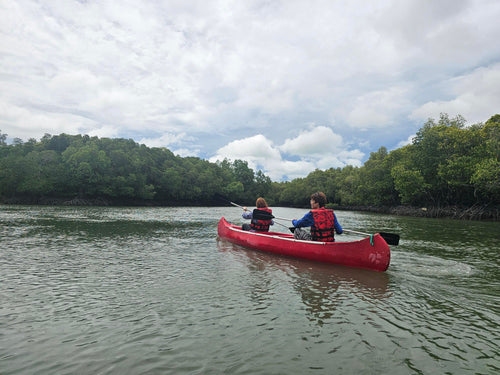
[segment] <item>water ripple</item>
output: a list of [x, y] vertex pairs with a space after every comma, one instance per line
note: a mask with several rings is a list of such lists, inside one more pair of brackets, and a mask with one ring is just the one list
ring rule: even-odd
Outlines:
[[[404, 239], [399, 247], [393, 250], [390, 269], [384, 273], [321, 264], [271, 255], [216, 241], [216, 224], [221, 215], [240, 221], [241, 212], [227, 208], [111, 208], [21, 207], [0, 208], [0, 373], [5, 374], [35, 373], [40, 374], [130, 374], [229, 373], [233, 374], [334, 373], [384, 374], [417, 373], [495, 373], [499, 371], [499, 304], [498, 259], [494, 260], [496, 241], [489, 224], [473, 227], [483, 246], [476, 248], [477, 257], [472, 257], [470, 232], [462, 231], [448, 236], [445, 244], [439, 236], [420, 238], [418, 232], [428, 233], [428, 222], [401, 219], [390, 216], [341, 212], [349, 226], [366, 231], [383, 228], [389, 231], [400, 230]], [[301, 210], [279, 209], [277, 214], [284, 217], [300, 216]], [[463, 244], [455, 240], [458, 234], [464, 238]]]

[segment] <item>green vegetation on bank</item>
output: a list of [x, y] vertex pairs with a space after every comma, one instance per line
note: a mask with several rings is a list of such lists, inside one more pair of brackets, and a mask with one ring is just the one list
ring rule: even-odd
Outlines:
[[486, 123], [465, 127], [465, 121], [461, 116], [451, 119], [443, 113], [438, 122], [430, 118], [417, 133], [411, 144], [389, 152], [382, 146], [377, 152], [372, 152], [363, 166], [358, 168], [350, 166], [323, 171], [317, 170], [311, 173], [305, 178], [274, 185], [273, 196], [278, 198], [280, 204], [296, 205], [306, 200], [310, 191], [317, 190], [324, 190], [329, 201], [342, 206], [387, 206], [408, 205], [418, 207], [430, 207], [488, 205], [500, 205], [500, 115], [493, 116]]
[[99, 199], [117, 204], [141, 203], [160, 204], [218, 204], [217, 197], [222, 195], [230, 200], [251, 205], [257, 196], [264, 196], [271, 205], [305, 206], [312, 191], [324, 190], [329, 201], [338, 206], [372, 206], [383, 207], [405, 205], [417, 207], [472, 206], [500, 206], [500, 115], [493, 116], [487, 122], [465, 127], [465, 120], [460, 116], [451, 119], [443, 113], [438, 121], [429, 119], [417, 133], [412, 144], [389, 152], [384, 146], [372, 154], [362, 167], [331, 168], [325, 171], [315, 170], [306, 177], [287, 182], [273, 182], [261, 171], [255, 172], [242, 160], [213, 163], [194, 157], [178, 157], [166, 148], [149, 148], [132, 140], [91, 137], [84, 135], [46, 135], [39, 141], [31, 139], [26, 142], [16, 138], [11, 146], [6, 144], [6, 134], [0, 134], [0, 200], [9, 203], [38, 203], [52, 199]]
[[243, 201], [268, 192], [272, 181], [260, 171], [256, 173], [248, 167], [246, 162], [238, 160], [231, 163], [226, 160], [217, 164], [193, 157], [182, 158], [163, 148], [150, 148], [127, 139], [113, 139], [64, 134], [53, 136], [47, 134], [38, 143], [34, 138], [25, 143], [20, 140], [15, 140], [13, 145], [5, 145], [5, 134], [0, 140], [0, 195], [5, 202], [37, 202], [41, 200], [48, 201], [52, 198], [61, 198], [87, 200], [96, 199], [109, 200], [115, 203], [148, 202], [155, 204], [214, 204], [214, 197], [219, 194]]

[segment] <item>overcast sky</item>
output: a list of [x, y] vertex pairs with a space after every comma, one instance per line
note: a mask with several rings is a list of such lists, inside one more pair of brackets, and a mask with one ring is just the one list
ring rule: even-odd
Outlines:
[[500, 1], [425, 0], [351, 1], [279, 0], [200, 1], [90, 0], [0, 0], [0, 128], [9, 138], [39, 139], [45, 134], [88, 134], [92, 136], [130, 138], [149, 146], [166, 147], [181, 156], [196, 156], [213, 161], [225, 158], [246, 160], [252, 168], [261, 169], [275, 181], [303, 177], [313, 170], [363, 164], [372, 152], [384, 146], [391, 150], [406, 144], [429, 117], [438, 119], [441, 112], [464, 116], [469, 124], [485, 121], [500, 110]]

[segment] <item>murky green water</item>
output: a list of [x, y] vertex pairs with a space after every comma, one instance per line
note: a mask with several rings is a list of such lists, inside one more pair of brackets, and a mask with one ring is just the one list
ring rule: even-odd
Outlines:
[[[380, 231], [400, 233], [402, 239], [399, 247], [393, 246], [390, 269], [384, 273], [353, 269], [273, 256], [217, 241], [216, 227], [221, 215], [234, 222], [241, 222], [238, 208], [89, 208], [0, 206], [0, 374], [384, 374], [496, 374], [500, 372], [500, 277], [500, 224], [410, 218], [350, 212], [336, 212], [344, 228], [367, 232]], [[301, 217], [305, 210], [274, 208], [275, 215], [283, 217]], [[344, 235], [344, 240], [358, 237]], [[274, 225], [280, 232], [287, 229]]]

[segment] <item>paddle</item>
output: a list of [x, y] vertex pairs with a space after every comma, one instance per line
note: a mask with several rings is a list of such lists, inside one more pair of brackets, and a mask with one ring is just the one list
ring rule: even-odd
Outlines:
[[244, 210], [244, 211], [248, 211], [248, 209], [244, 208], [244, 207], [237, 204], [233, 202], [229, 201], [228, 202], [232, 205], [238, 207]]
[[274, 218], [288, 221], [292, 221], [293, 219], [284, 218], [275, 216], [268, 212], [256, 209], [254, 209], [253, 213], [253, 217], [258, 220], [269, 220], [274, 219]]
[[[253, 210], [253, 218], [260, 220], [264, 220], [279, 219], [283, 220], [292, 221], [292, 219], [277, 217], [267, 212], [259, 210]], [[397, 246], [399, 243], [400, 235], [392, 233], [380, 232], [380, 236], [390, 245], [394, 245]], [[345, 232], [369, 236], [372, 234], [361, 232], [351, 230], [343, 229], [344, 233]], [[295, 229], [294, 227], [289, 227], [290, 231], [293, 233]]]
[[[252, 217], [256, 219], [257, 220], [271, 220], [276, 217], [271, 214], [262, 210], [254, 209], [252, 215]], [[228, 200], [225, 201], [229, 202], [232, 205], [240, 208], [244, 210], [244, 211], [248, 211], [249, 210], [244, 208], [244, 207], [237, 204]], [[274, 222], [277, 224], [289, 229], [292, 233], [294, 233], [295, 227], [287, 227], [287, 226], [277, 222]], [[286, 219], [282, 218], [284, 220], [288, 220], [290, 219]], [[278, 217], [275, 218], [279, 219]]]
[[[382, 232], [379, 232], [380, 236], [390, 245], [395, 245], [395, 246], [399, 245], [399, 241], [400, 237], [398, 234]], [[345, 232], [369, 236], [372, 234], [362, 232], [344, 229], [342, 230]]]
[[280, 223], [276, 221], [274, 223], [286, 228], [288, 228], [293, 234], [295, 230], [295, 227], [287, 227], [287, 226]]

